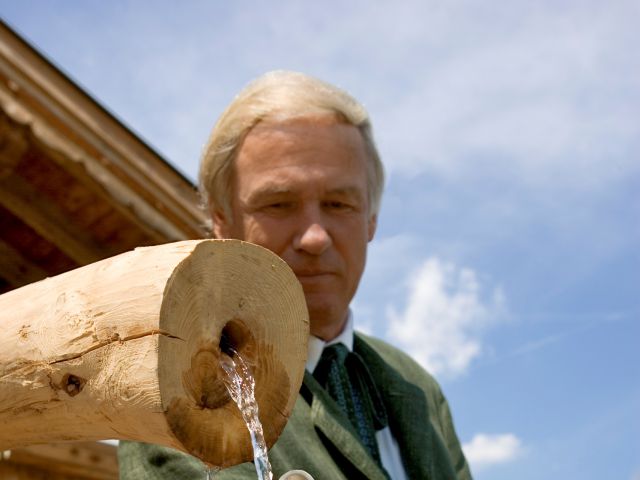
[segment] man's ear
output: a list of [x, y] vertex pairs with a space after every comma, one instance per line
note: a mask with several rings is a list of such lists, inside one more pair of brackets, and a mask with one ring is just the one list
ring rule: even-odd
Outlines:
[[213, 224], [213, 234], [215, 239], [221, 239], [230, 238], [230, 231], [229, 222], [222, 210], [216, 209], [211, 209], [211, 216]]
[[369, 218], [368, 225], [368, 241], [370, 242], [374, 237], [376, 231], [377, 225], [377, 215], [373, 215]]

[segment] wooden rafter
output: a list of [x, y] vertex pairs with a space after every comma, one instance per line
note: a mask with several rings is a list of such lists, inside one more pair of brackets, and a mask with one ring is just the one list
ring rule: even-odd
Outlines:
[[198, 199], [193, 186], [153, 150], [25, 42], [14, 34], [7, 26], [0, 22], [0, 106], [18, 123], [31, 126], [32, 133], [42, 142], [62, 154], [55, 159], [83, 163], [86, 171], [122, 206], [131, 205], [140, 221], [162, 232], [167, 241], [206, 236], [205, 215], [197, 206]]
[[0, 202], [5, 208], [21, 218], [28, 225], [36, 231], [43, 237], [55, 244], [68, 256], [82, 265], [93, 262], [118, 253], [98, 244], [85, 230], [70, 224], [66, 215], [62, 212], [49, 200], [33, 188], [19, 176], [11, 175], [0, 180]]
[[116, 447], [112, 445], [92, 442], [80, 442], [71, 444], [34, 445], [11, 451], [9, 462], [0, 463], [0, 475], [5, 467], [6, 473], [14, 475], [6, 478], [35, 478], [25, 473], [23, 477], [20, 472], [26, 471], [23, 467], [27, 466], [36, 471], [41, 470], [43, 474], [42, 478], [53, 478], [57, 479], [80, 478], [88, 480], [114, 480], [118, 478], [118, 469], [115, 461]]
[[20, 252], [4, 241], [0, 240], [0, 276], [10, 283], [15, 287], [19, 287], [42, 279], [48, 277], [47, 273], [37, 265], [24, 257]]

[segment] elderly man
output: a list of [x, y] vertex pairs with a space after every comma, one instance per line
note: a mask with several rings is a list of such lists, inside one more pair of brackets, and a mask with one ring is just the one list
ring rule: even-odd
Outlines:
[[[304, 469], [316, 479], [467, 479], [471, 476], [453, 426], [448, 406], [435, 380], [409, 357], [382, 341], [354, 332], [354, 319], [349, 308], [365, 266], [367, 246], [375, 234], [383, 184], [383, 168], [373, 141], [368, 114], [357, 101], [340, 89], [305, 75], [291, 72], [271, 72], [257, 79], [240, 93], [220, 118], [205, 149], [200, 172], [200, 183], [216, 238], [239, 238], [268, 248], [286, 261], [301, 283], [309, 311], [311, 334], [306, 373], [298, 401], [283, 433], [269, 454], [276, 477], [291, 469]], [[203, 478], [202, 467], [194, 458], [159, 447], [123, 441], [119, 451], [121, 478]], [[253, 465], [247, 464], [222, 471], [216, 478], [256, 478]]]

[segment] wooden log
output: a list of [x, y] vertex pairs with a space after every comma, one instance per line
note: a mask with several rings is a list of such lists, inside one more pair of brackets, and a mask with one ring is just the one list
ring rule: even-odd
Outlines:
[[141, 248], [21, 288], [0, 296], [0, 451], [26, 445], [114, 438], [135, 440], [169, 446], [191, 454], [212, 465], [227, 467], [253, 458], [249, 435], [237, 408], [225, 390], [219, 359], [227, 345], [233, 346], [251, 367], [256, 381], [256, 396], [268, 446], [275, 442], [293, 408], [304, 373], [309, 325], [303, 292], [290, 268], [278, 257], [262, 247], [235, 240], [199, 240]]

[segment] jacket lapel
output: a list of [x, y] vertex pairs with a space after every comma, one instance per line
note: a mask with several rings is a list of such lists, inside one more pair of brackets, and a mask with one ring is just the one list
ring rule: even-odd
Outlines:
[[303, 394], [311, 406], [311, 419], [316, 428], [321, 431], [324, 436], [356, 469], [360, 471], [365, 478], [375, 480], [387, 480], [378, 466], [361, 444], [354, 429], [346, 415], [341, 411], [335, 402], [308, 371], [306, 370], [303, 385], [308, 391], [308, 395]]
[[408, 382], [393, 368], [364, 340], [356, 333], [354, 343], [354, 350], [360, 354], [369, 368], [385, 404], [389, 419], [389, 425], [393, 435], [398, 443], [406, 473], [409, 478], [438, 478], [434, 469], [434, 461], [424, 452], [433, 452], [434, 432], [429, 419], [428, 405], [423, 391], [415, 385]]

